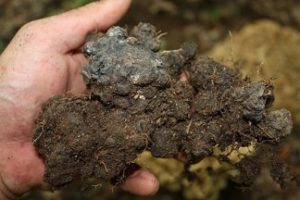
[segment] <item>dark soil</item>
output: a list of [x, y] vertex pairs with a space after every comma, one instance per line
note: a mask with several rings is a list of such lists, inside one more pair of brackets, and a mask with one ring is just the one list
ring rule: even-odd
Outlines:
[[[206, 57], [198, 57], [195, 45], [187, 43], [183, 45], [181, 49], [172, 51], [160, 51], [160, 35], [152, 25], [140, 23], [129, 34], [125, 29], [118, 27], [113, 27], [104, 35], [99, 36], [86, 43], [85, 52], [90, 62], [82, 72], [88, 88], [85, 96], [76, 97], [68, 94], [55, 97], [48, 101], [43, 107], [43, 111], [38, 119], [33, 141], [40, 154], [45, 158], [46, 164], [45, 181], [54, 187], [60, 187], [77, 180], [90, 184], [92, 180], [101, 183], [111, 181], [117, 184], [121, 182], [139, 154], [147, 149], [156, 157], [169, 158], [174, 157], [180, 159], [188, 165], [199, 162], [204, 158], [212, 155], [212, 150], [216, 146], [223, 150], [229, 146], [238, 148], [249, 146], [252, 142], [256, 142], [258, 146], [267, 143], [274, 146], [290, 133], [292, 129], [292, 121], [290, 112], [284, 109], [272, 111], [267, 111], [274, 99], [272, 84], [262, 81], [253, 83], [247, 78], [243, 78], [238, 71], [226, 67]], [[247, 183], [259, 173], [253, 173], [258, 167], [251, 157], [236, 165], [242, 169], [241, 182]], [[277, 173], [283, 165], [278, 164], [272, 175], [277, 182], [282, 175]], [[181, 81], [182, 73], [187, 77], [187, 81]], [[221, 160], [227, 162], [222, 155]], [[267, 152], [273, 151], [271, 147]]]
[[[123, 19], [120, 24], [132, 26], [141, 21], [145, 21], [150, 22], [162, 30], [168, 30], [168, 38], [164, 45], [168, 48], [177, 48], [180, 43], [187, 40], [192, 40], [198, 42], [200, 52], [204, 52], [212, 48], [218, 42], [227, 36], [229, 31], [233, 31], [238, 30], [245, 25], [250, 23], [257, 19], [266, 18], [279, 22], [282, 24], [292, 26], [298, 30], [300, 27], [300, 4], [298, 0], [257, 0], [253, 1], [249, 0], [232, 0], [228, 1], [220, 0], [188, 0], [184, 1], [180, 0], [133, 0], [133, 4], [129, 12]], [[64, 0], [60, 1], [56, 0], [42, 0], [38, 1], [32, 0], [0, 0], [1, 11], [0, 14], [0, 27], [2, 28], [0, 34], [0, 53], [19, 28], [27, 22], [36, 19], [76, 7], [93, 0]]]
[[[250, 199], [253, 200], [279, 200], [283, 199], [290, 200], [296, 200], [300, 199], [300, 192], [299, 188], [294, 184], [290, 184], [286, 183], [284, 189], [280, 188], [271, 178], [272, 174], [272, 167], [271, 170], [265, 169], [261, 170], [258, 178], [254, 182], [250, 190], [248, 187], [247, 191], [242, 192], [236, 189], [236, 185], [232, 183], [220, 196], [228, 196], [230, 200]], [[294, 138], [289, 138], [279, 149], [278, 155], [280, 160], [274, 160], [272, 166], [275, 167], [280, 162], [284, 162], [289, 166], [289, 170], [295, 174], [299, 174], [299, 170], [300, 158], [299, 159], [300, 148], [299, 141]], [[289, 171], [288, 173], [284, 172], [286, 170], [286, 166], [282, 165], [278, 167], [276, 171], [277, 177], [280, 177], [281, 182], [285, 182], [285, 180], [290, 178], [291, 173]], [[299, 180], [299, 177], [293, 177], [297, 180], [295, 181]], [[279, 176], [279, 174], [283, 174], [283, 176]]]

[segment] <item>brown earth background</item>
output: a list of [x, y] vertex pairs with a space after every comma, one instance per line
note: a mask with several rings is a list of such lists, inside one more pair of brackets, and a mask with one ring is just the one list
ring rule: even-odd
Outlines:
[[[300, 171], [300, 141], [299, 137], [300, 113], [300, 85], [299, 81], [300, 73], [300, 2], [296, 0], [211, 0], [133, 0], [133, 5], [127, 14], [118, 25], [132, 27], [141, 21], [151, 23], [167, 34], [163, 39], [163, 49], [176, 49], [185, 41], [193, 41], [199, 45], [199, 53], [210, 56], [227, 65], [240, 69], [245, 76], [250, 76], [253, 80], [266, 79], [272, 81], [276, 88], [275, 93], [276, 97], [275, 108], [286, 107], [293, 113], [295, 126], [293, 135], [282, 146], [280, 156], [290, 164], [295, 170]], [[280, 190], [278, 186], [271, 182], [268, 172], [262, 172], [260, 177], [251, 188], [243, 189], [237, 187], [228, 180], [228, 173], [224, 167], [220, 167], [213, 161], [207, 160], [194, 168], [199, 171], [199, 181], [195, 184], [178, 184], [181, 180], [178, 172], [183, 167], [178, 161], [172, 160], [154, 159], [149, 155], [144, 155], [140, 159], [144, 166], [154, 172], [159, 178], [162, 183], [162, 187], [157, 195], [147, 198], [141, 198], [130, 195], [110, 186], [97, 186], [91, 191], [81, 191], [79, 186], [73, 186], [57, 192], [43, 192], [37, 189], [21, 199], [26, 200], [36, 199], [47, 200], [105, 199], [109, 200], [120, 199], [160, 199], [164, 200], [179, 199], [211, 199], [230, 200], [241, 199], [258, 200], [262, 199], [273, 200], [293, 200], [300, 199], [300, 188], [291, 188], [286, 191]], [[89, 0], [41, 0], [37, 1], [31, 0], [0, 0], [0, 53], [4, 48], [19, 28], [28, 21], [55, 14], [77, 7], [89, 2]]]

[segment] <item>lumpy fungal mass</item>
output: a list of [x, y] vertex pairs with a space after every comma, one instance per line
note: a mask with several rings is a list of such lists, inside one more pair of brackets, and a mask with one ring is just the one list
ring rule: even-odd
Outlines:
[[[45, 181], [56, 188], [66, 185], [76, 180], [80, 180], [86, 183], [92, 178], [100, 182], [109, 182], [113, 180], [122, 180], [127, 169], [131, 167], [138, 155], [145, 151], [149, 151], [154, 157], [165, 158], [175, 158], [183, 162], [187, 166], [198, 162], [207, 157], [212, 156], [214, 147], [224, 151], [228, 147], [240, 148], [249, 146], [254, 143], [256, 147], [267, 144], [275, 147], [281, 140], [291, 133], [292, 127], [292, 120], [290, 112], [285, 109], [275, 110], [269, 109], [274, 101], [273, 88], [272, 84], [267, 81], [251, 82], [249, 78], [244, 77], [236, 70], [220, 64], [209, 58], [197, 56], [197, 47], [193, 44], [185, 42], [179, 50], [160, 51], [160, 36], [153, 25], [145, 23], [140, 23], [129, 32], [121, 27], [111, 27], [106, 34], [98, 35], [86, 43], [84, 52], [89, 62], [83, 69], [82, 74], [87, 87], [85, 94], [78, 96], [65, 94], [54, 97], [44, 104], [41, 114], [37, 119], [33, 142], [40, 154], [44, 157], [46, 165]], [[235, 167], [241, 168], [241, 174], [249, 175], [248, 169], [257, 163], [253, 157], [240, 161]], [[223, 162], [229, 162], [224, 155], [219, 158]], [[243, 162], [247, 164], [248, 168], [243, 167]]]

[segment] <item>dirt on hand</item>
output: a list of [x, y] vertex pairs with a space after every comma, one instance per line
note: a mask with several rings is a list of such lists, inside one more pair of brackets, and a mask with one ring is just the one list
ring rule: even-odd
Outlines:
[[[180, 50], [166, 51], [160, 51], [160, 36], [151, 24], [141, 23], [130, 32], [120, 27], [114, 27], [108, 30], [106, 34], [97, 37], [86, 43], [85, 53], [89, 60], [89, 64], [85, 66], [82, 73], [87, 86], [86, 95], [77, 97], [69, 94], [57, 96], [51, 99], [43, 106], [43, 110], [37, 121], [33, 142], [40, 153], [45, 159], [46, 165], [45, 181], [54, 187], [61, 187], [79, 179], [86, 184], [95, 177], [98, 183], [112, 181], [119, 184], [126, 176], [126, 172], [139, 154], [146, 150], [151, 152], [153, 156], [164, 158], [176, 158], [182, 161], [188, 166], [212, 155], [214, 146], [224, 150], [229, 146], [238, 148], [250, 146], [254, 141], [258, 146], [265, 143], [275, 145], [292, 132], [292, 121], [290, 112], [284, 109], [272, 111], [266, 110], [271, 106], [274, 99], [273, 92], [273, 87], [270, 83], [262, 81], [252, 83], [248, 78], [243, 78], [238, 71], [226, 67], [206, 57], [198, 57], [196, 45], [185, 43]], [[246, 163], [251, 163], [248, 168], [241, 164], [244, 174], [249, 175], [251, 170], [257, 166], [249, 159]], [[187, 76], [187, 81], [179, 80], [183, 72]], [[227, 162], [223, 155], [220, 160]]]

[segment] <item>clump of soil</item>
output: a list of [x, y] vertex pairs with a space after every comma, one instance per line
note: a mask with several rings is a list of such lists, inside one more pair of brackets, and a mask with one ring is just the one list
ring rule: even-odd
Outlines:
[[[85, 66], [82, 73], [88, 88], [85, 96], [76, 97], [68, 94], [55, 97], [49, 100], [43, 107], [43, 111], [37, 120], [37, 125], [34, 136], [34, 144], [40, 153], [44, 156], [46, 163], [45, 181], [55, 187], [59, 187], [80, 179], [87, 184], [92, 178], [96, 178], [98, 182], [121, 181], [126, 175], [127, 170], [135, 160], [139, 154], [146, 150], [150, 151], [153, 156], [163, 158], [176, 158], [188, 165], [196, 163], [213, 154], [213, 149], [217, 147], [224, 151], [229, 146], [238, 148], [250, 146], [253, 142], [275, 144], [291, 133], [292, 121], [290, 112], [284, 109], [272, 111], [267, 111], [274, 99], [272, 84], [262, 81], [252, 83], [248, 78], [242, 78], [238, 71], [226, 67], [206, 57], [198, 57], [195, 44], [184, 44], [181, 49], [170, 51], [160, 51], [160, 36], [152, 25], [141, 23], [129, 33], [124, 28], [116, 27], [109, 29], [105, 35], [98, 36], [86, 44], [85, 53], [89, 60], [89, 64]], [[248, 168], [241, 164], [246, 175], [256, 167], [254, 163]], [[179, 80], [183, 72], [187, 78], [187, 82]], [[225, 155], [219, 160], [226, 161]]]
[[216, 60], [230, 67], [238, 67], [243, 75], [251, 76], [252, 80], [259, 80], [263, 79], [272, 80], [275, 88], [274, 93], [276, 97], [276, 101], [274, 103], [274, 107], [277, 108], [285, 107], [291, 111], [292, 113], [295, 125], [300, 124], [300, 107], [299, 103], [300, 99], [300, 84], [299, 86], [300, 62], [299, 54], [300, 48], [300, 32], [289, 27], [282, 26], [275, 22], [268, 20], [260, 20], [246, 26], [242, 30], [233, 33], [232, 37], [229, 37], [214, 47], [208, 54]]
[[[253, 186], [253, 192], [251, 196], [253, 200], [266, 199], [291, 200], [295, 200], [300, 198], [300, 192], [299, 188], [294, 185], [289, 185], [285, 190], [281, 190], [281, 188], [277, 185], [273, 183], [271, 177], [272, 171], [264, 169], [259, 177], [258, 177]], [[294, 138], [290, 138], [282, 147], [279, 153], [281, 160], [283, 160], [287, 163], [290, 168], [290, 170], [294, 172], [299, 174], [300, 168], [299, 170], [299, 165], [300, 161], [299, 158], [300, 144], [299, 140]], [[264, 190], [258, 192], [263, 186]], [[295, 177], [298, 182], [300, 177]]]

